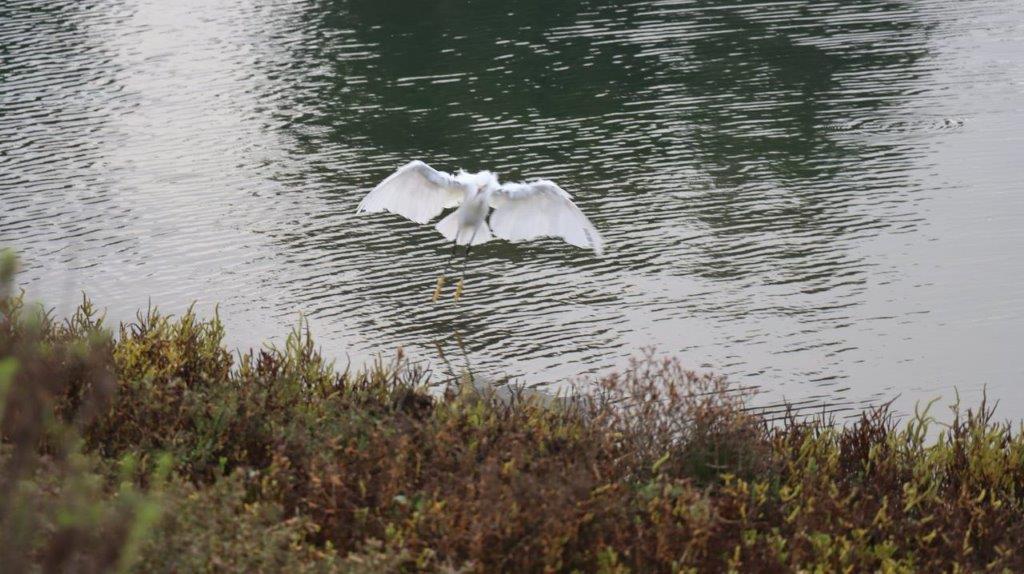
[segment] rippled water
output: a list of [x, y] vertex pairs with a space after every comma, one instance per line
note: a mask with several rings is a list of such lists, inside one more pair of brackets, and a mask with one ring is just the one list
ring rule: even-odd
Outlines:
[[[1024, 416], [1017, 387], [1024, 379], [1024, 191], [1020, 182], [1024, 120], [1024, 5], [1016, 0], [724, 2], [671, 0], [603, 3], [259, 0], [4, 0], [0, 13], [0, 244], [17, 247], [26, 263], [22, 280], [31, 295], [66, 311], [84, 290], [115, 319], [129, 318], [150, 301], [177, 312], [195, 299], [207, 314], [218, 302], [234, 345], [249, 346], [279, 337], [305, 313], [327, 354], [358, 363], [401, 346], [414, 357], [436, 362], [435, 341], [453, 353], [452, 332], [463, 335], [473, 367], [539, 384], [609, 370], [646, 345], [767, 390], [761, 401], [790, 400], [837, 409], [899, 397], [903, 407], [957, 389], [970, 400], [986, 385], [1006, 416]], [[429, 304], [434, 279], [448, 254], [443, 239], [432, 230], [390, 215], [354, 215], [360, 196], [397, 166], [415, 157], [442, 169], [493, 169], [506, 180], [545, 176], [561, 183], [602, 231], [610, 247], [603, 259], [554, 241], [523, 244], [490, 243], [473, 253], [463, 303]]]

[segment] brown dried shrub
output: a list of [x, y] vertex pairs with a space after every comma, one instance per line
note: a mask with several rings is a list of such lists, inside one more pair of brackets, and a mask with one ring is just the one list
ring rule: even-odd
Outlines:
[[360, 372], [339, 372], [320, 356], [307, 330], [296, 329], [282, 346], [232, 357], [223, 347], [223, 330], [217, 317], [201, 321], [191, 310], [176, 320], [151, 309], [113, 336], [88, 303], [63, 324], [25, 309], [19, 297], [0, 284], [0, 495], [0, 558], [6, 570], [309, 571], [638, 571], [1018, 571], [1024, 569], [1024, 439], [1019, 429], [993, 420], [990, 405], [954, 414], [952, 425], [937, 430], [927, 410], [901, 422], [885, 407], [866, 411], [851, 424], [793, 418], [772, 424], [749, 408], [746, 395], [720, 377], [687, 371], [679, 362], [645, 353], [622, 372], [584, 385], [588, 391], [554, 401], [516, 392], [506, 399], [463, 384], [438, 393], [429, 390], [430, 374], [401, 359], [377, 363]]

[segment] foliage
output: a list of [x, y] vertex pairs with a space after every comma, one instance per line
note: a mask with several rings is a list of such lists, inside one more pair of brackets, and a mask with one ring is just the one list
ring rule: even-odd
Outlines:
[[900, 424], [884, 406], [845, 426], [796, 419], [770, 424], [746, 408], [746, 396], [722, 378], [688, 371], [675, 361], [644, 355], [622, 372], [591, 383], [590, 391], [551, 404], [521, 392], [503, 400], [462, 384], [436, 394], [427, 390], [428, 375], [402, 359], [341, 373], [319, 355], [307, 330], [295, 329], [284, 346], [232, 356], [225, 348], [219, 318], [201, 319], [191, 310], [174, 319], [151, 308], [113, 333], [87, 300], [66, 322], [27, 307], [11, 287], [11, 260], [0, 267], [0, 560], [7, 571], [273, 571], [306, 572], [453, 571], [766, 571], [1024, 571], [1024, 439], [1020, 429], [993, 421], [990, 407], [955, 412], [952, 424], [939, 429], [926, 411]]

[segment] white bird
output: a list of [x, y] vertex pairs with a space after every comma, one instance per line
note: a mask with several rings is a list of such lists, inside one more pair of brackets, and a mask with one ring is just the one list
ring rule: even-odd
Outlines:
[[[449, 265], [458, 245], [466, 245], [466, 259], [471, 246], [482, 244], [496, 237], [514, 242], [546, 236], [560, 237], [572, 245], [593, 249], [599, 256], [603, 251], [603, 241], [593, 225], [574, 203], [569, 193], [551, 181], [542, 179], [524, 183], [500, 184], [495, 174], [489, 171], [470, 173], [460, 170], [454, 175], [434, 169], [422, 161], [411, 161], [384, 180], [365, 196], [358, 207], [357, 213], [389, 211], [421, 224], [427, 223], [447, 208], [458, 207], [434, 226], [445, 238], [453, 242]], [[440, 295], [448, 265], [438, 280], [433, 299]], [[461, 295], [463, 282], [460, 278], [455, 295], [456, 301]]]

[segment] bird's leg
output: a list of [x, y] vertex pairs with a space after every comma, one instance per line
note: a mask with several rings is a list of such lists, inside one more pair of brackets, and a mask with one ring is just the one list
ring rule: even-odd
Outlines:
[[460, 278], [457, 284], [454, 296], [454, 300], [457, 302], [461, 297], [464, 287], [464, 278], [469, 256], [473, 241], [475, 239], [476, 231], [474, 230], [470, 240], [467, 244], [464, 260], [460, 275]]
[[457, 249], [458, 233], [456, 233], [456, 237], [453, 241], [450, 255], [446, 263], [443, 274], [446, 276], [456, 255]]
[[454, 299], [457, 303], [461, 297], [464, 287], [464, 279], [466, 267], [468, 261], [471, 245], [470, 243], [467, 247], [459, 280], [456, 286], [454, 295]]
[[441, 275], [437, 279], [436, 286], [432, 297], [433, 302], [437, 302], [441, 295], [442, 290], [445, 284], [446, 276], [457, 251], [458, 232], [457, 230], [455, 238], [453, 241], [451, 253], [448, 259]]

